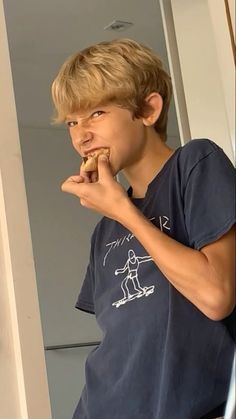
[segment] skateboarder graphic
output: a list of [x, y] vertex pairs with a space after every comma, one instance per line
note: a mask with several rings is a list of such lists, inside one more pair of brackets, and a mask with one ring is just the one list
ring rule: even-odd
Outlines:
[[[141, 263], [147, 262], [153, 259], [149, 256], [136, 256], [134, 250], [130, 249], [128, 252], [128, 258], [123, 268], [115, 269], [115, 275], [123, 274], [127, 272], [127, 274], [121, 283], [121, 288], [123, 292], [123, 298], [111, 304], [117, 308], [122, 305], [134, 299], [149, 295], [154, 292], [154, 286], [144, 287], [141, 286], [139, 281], [138, 274], [138, 270]], [[132, 283], [132, 287], [130, 287], [130, 280]]]

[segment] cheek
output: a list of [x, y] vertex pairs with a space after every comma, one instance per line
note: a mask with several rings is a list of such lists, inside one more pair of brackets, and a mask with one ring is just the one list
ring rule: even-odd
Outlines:
[[141, 152], [143, 147], [145, 138], [143, 131], [141, 127], [134, 126], [130, 126], [128, 123], [123, 131], [117, 130], [115, 138], [114, 147], [112, 147], [111, 163], [118, 172], [131, 164], [137, 159]]
[[133, 121], [134, 120], [130, 120], [128, 121], [124, 121], [122, 125], [117, 127], [114, 130], [113, 134], [113, 138], [117, 138], [120, 144], [122, 144], [125, 148], [135, 144], [140, 141], [143, 136], [143, 126], [141, 122], [137, 120]]
[[75, 134], [74, 134], [71, 132], [69, 132], [69, 138], [71, 142], [72, 147], [81, 155], [78, 143], [78, 139], [77, 141], [76, 138]]
[[136, 121], [132, 124], [127, 124], [124, 129], [122, 135], [124, 140], [122, 141], [124, 149], [128, 151], [133, 150], [133, 151], [139, 149], [143, 142], [144, 138], [143, 126], [139, 123]]

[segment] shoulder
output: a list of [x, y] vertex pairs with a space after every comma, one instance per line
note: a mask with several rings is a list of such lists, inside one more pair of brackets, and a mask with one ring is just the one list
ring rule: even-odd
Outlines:
[[207, 162], [211, 157], [218, 153], [224, 153], [223, 151], [216, 143], [209, 139], [193, 139], [186, 144], [180, 148], [179, 157], [179, 164], [182, 169], [184, 174], [188, 176], [191, 172], [199, 163], [203, 161]]
[[197, 162], [211, 154], [219, 150], [221, 150], [219, 146], [216, 143], [209, 139], [194, 139], [186, 143], [183, 147], [182, 145], [180, 156], [183, 160], [187, 158], [188, 159], [192, 159], [193, 162]]

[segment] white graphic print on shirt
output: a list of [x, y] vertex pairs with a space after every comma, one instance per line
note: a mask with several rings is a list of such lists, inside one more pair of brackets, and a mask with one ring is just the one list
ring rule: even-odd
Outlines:
[[[106, 246], [108, 249], [105, 254], [103, 261], [103, 266], [105, 267], [108, 256], [112, 250], [126, 243], [131, 241], [134, 237], [133, 233], [128, 233], [128, 234], [113, 241], [106, 244]], [[161, 231], [170, 230], [170, 218], [164, 215], [163, 216], [159, 216], [157, 221], [156, 224], [160, 229]], [[157, 217], [151, 217], [153, 218], [149, 218], [149, 221], [155, 221]]]
[[123, 268], [115, 269], [115, 275], [124, 274], [122, 273], [127, 273], [125, 277], [121, 283], [121, 288], [123, 292], [123, 298], [111, 304], [117, 308], [118, 308], [122, 305], [128, 302], [137, 298], [146, 297], [154, 292], [155, 285], [147, 287], [142, 287], [139, 281], [138, 274], [139, 264], [146, 262], [154, 260], [149, 256], [137, 256], [133, 250], [129, 248], [128, 253], [128, 258]]

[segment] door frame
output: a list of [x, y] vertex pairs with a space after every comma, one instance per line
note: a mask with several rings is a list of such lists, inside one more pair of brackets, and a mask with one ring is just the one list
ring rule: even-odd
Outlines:
[[0, 366], [1, 373], [0, 382], [0, 394], [1, 416], [7, 418], [11, 417], [17, 419], [51, 419], [51, 415], [43, 341], [33, 255], [24, 178], [13, 86], [5, 20], [3, 2], [0, 0], [0, 72], [1, 84], [0, 107], [0, 242], [0, 282], [1, 288], [0, 321], [1, 327]]
[[[0, 271], [1, 296], [0, 319], [3, 339], [0, 350], [0, 364], [1, 368], [0, 391], [1, 412], [4, 417], [13, 417], [17, 419], [51, 419], [51, 414], [40, 313], [26, 195], [12, 78], [3, 4], [3, 0], [0, 0], [0, 60], [2, 93], [0, 97]], [[190, 4], [189, 0], [159, 0], [160, 4], [168, 54], [181, 141], [182, 145], [191, 139], [201, 136], [211, 138], [224, 148], [229, 157], [234, 160], [233, 140], [236, 126], [232, 120], [234, 108], [231, 91], [234, 68], [229, 51], [231, 47], [229, 36], [226, 29], [227, 21], [222, 9], [223, 2], [219, 0], [199, 0]], [[226, 54], [224, 58], [217, 48], [219, 37], [223, 37]], [[226, 70], [230, 77], [230, 82], [226, 85], [224, 75]], [[205, 68], [205, 71], [196, 71], [200, 61]], [[203, 41], [207, 52], [202, 59], [202, 45]], [[199, 27], [201, 27], [201, 36], [199, 36]], [[215, 29], [217, 20], [217, 34]]]

